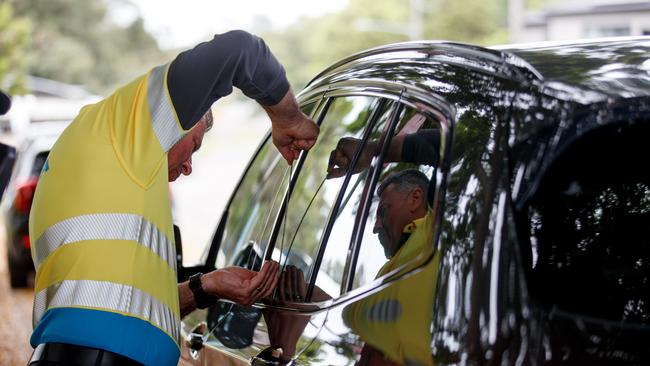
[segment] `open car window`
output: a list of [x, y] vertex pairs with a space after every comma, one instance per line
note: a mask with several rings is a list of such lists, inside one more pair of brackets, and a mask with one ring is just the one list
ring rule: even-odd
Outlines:
[[[281, 205], [284, 193], [283, 187], [287, 187], [290, 173], [290, 168], [282, 158], [269, 137], [263, 144], [249, 167], [235, 193], [225, 214], [226, 223], [215, 265], [219, 268], [232, 265], [245, 267], [251, 269], [260, 269], [264, 253], [268, 245], [276, 218]], [[303, 108], [303, 112], [310, 115], [314, 108], [315, 104], [310, 104]]]
[[[328, 177], [328, 163], [331, 152], [335, 149], [340, 138], [344, 136], [348, 136], [359, 139], [365, 130], [372, 111], [379, 107], [379, 98], [357, 96], [333, 98], [321, 123], [321, 131], [316, 145], [308, 152], [287, 203], [287, 210], [281, 220], [272, 258], [280, 263], [283, 273], [291, 273], [293, 278], [281, 279], [276, 296], [279, 301], [301, 302], [305, 301], [307, 285], [312, 273], [322, 237], [336, 199], [342, 188], [342, 179]], [[318, 295], [319, 300], [338, 296], [344, 263], [325, 263], [317, 277], [320, 291]]]
[[[344, 292], [369, 283], [387, 273], [420, 263], [430, 255], [433, 249], [432, 237], [434, 216], [431, 204], [437, 163], [440, 152], [440, 122], [392, 101], [363, 97], [346, 97], [334, 99], [322, 122], [319, 141], [306, 158], [288, 204], [288, 209], [275, 244], [273, 259], [280, 261], [284, 273], [293, 279], [281, 280], [276, 296], [280, 302], [319, 302], [334, 298]], [[416, 223], [421, 226], [416, 233], [418, 244], [405, 245], [408, 235], [400, 235], [393, 244], [385, 244], [386, 235], [376, 223], [377, 206], [380, 201], [375, 188], [390, 176], [408, 170], [407, 183], [400, 181], [396, 206], [400, 206], [400, 201], [414, 189], [420, 204], [412, 205], [420, 215], [402, 223], [403, 218], [395, 217], [396, 222], [391, 223], [391, 236], [396, 230], [400, 233]], [[420, 187], [413, 186], [412, 179], [419, 180]], [[383, 163], [378, 162], [381, 152], [385, 154]], [[368, 207], [364, 206], [367, 197], [373, 203]], [[395, 246], [389, 256], [386, 247]]]

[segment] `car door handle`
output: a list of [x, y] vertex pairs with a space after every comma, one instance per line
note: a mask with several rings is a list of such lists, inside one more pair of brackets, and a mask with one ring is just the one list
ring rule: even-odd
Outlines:
[[185, 342], [187, 347], [191, 350], [196, 352], [202, 349], [204, 343], [204, 339], [207, 329], [207, 322], [201, 322], [197, 325], [196, 325], [186, 337]]
[[288, 362], [282, 360], [283, 350], [279, 347], [268, 347], [263, 350], [256, 356], [252, 357], [250, 362], [251, 366], [275, 366], [284, 365]]

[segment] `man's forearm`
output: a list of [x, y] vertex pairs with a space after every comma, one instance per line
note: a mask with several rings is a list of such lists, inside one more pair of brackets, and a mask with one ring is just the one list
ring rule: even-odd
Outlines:
[[271, 106], [263, 106], [270, 118], [272, 123], [272, 132], [273, 142], [287, 162], [291, 164], [294, 160], [298, 158], [300, 151], [310, 149], [315, 143], [319, 133], [319, 128], [314, 121], [313, 121], [301, 111], [297, 102], [291, 90], [289, 89], [279, 103]]
[[291, 90], [288, 90], [279, 103], [269, 106], [262, 105], [271, 120], [272, 124], [278, 127], [287, 127], [291, 125], [291, 123], [303, 117], [302, 112], [299, 107]]
[[189, 313], [196, 309], [196, 305], [194, 297], [192, 292], [189, 286], [189, 281], [187, 281], [178, 284], [178, 290], [180, 310], [180, 314], [181, 318], [185, 317]]

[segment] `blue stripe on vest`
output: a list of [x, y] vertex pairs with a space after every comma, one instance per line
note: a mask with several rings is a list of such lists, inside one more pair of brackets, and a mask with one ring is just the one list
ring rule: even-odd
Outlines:
[[30, 340], [32, 348], [42, 343], [51, 342], [65, 343], [107, 350], [130, 358], [146, 365], [167, 366], [177, 365], [180, 354], [178, 346], [167, 334], [144, 320], [115, 313], [89, 309], [73, 308], [55, 308], [47, 311], [35, 328]]

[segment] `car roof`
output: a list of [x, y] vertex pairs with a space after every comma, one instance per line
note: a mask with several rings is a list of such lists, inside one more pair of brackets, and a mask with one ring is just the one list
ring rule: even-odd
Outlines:
[[[453, 106], [455, 101], [470, 102], [475, 98], [482, 99], [481, 93], [495, 93], [496, 80], [505, 88], [514, 88], [524, 94], [546, 95], [544, 108], [552, 108], [538, 118], [521, 119], [509, 144], [511, 149], [516, 150], [513, 163], [526, 165], [526, 170], [521, 181], [519, 202], [523, 205], [534, 192], [548, 167], [575, 141], [593, 129], [606, 123], [644, 119], [650, 112], [650, 103], [645, 102], [650, 93], [650, 37], [628, 37], [577, 41], [549, 42], [488, 48], [451, 42], [435, 41], [406, 42], [378, 47], [352, 55], [332, 65], [314, 78], [303, 93], [305, 97], [341, 85], [354, 91], [354, 85], [362, 86], [369, 81], [383, 81], [399, 85], [402, 89], [418, 89], [418, 97], [435, 99], [440, 96]], [[571, 109], [571, 118], [560, 112], [561, 107], [564, 113]], [[564, 103], [547, 103], [553, 100]]]
[[587, 104], [619, 98], [646, 96], [650, 95], [650, 37], [628, 37], [555, 42], [501, 46], [487, 48], [459, 43], [439, 41], [422, 41], [398, 43], [370, 49], [340, 60], [315, 77], [308, 85], [323, 84], [352, 79], [376, 79], [380, 78], [397, 80], [431, 92], [444, 94], [444, 87], [433, 82], [435, 72], [442, 64], [493, 75], [495, 77], [512, 79], [525, 83], [530, 82], [536, 84], [544, 92], [556, 98]]
[[626, 37], [624, 38], [608, 38], [571, 41], [545, 42], [494, 47], [494, 49], [509, 53], [524, 60], [540, 74], [546, 87], [553, 89], [565, 89], [573, 94], [573, 98], [584, 103], [595, 102], [617, 97], [630, 98], [650, 95], [650, 37]]

